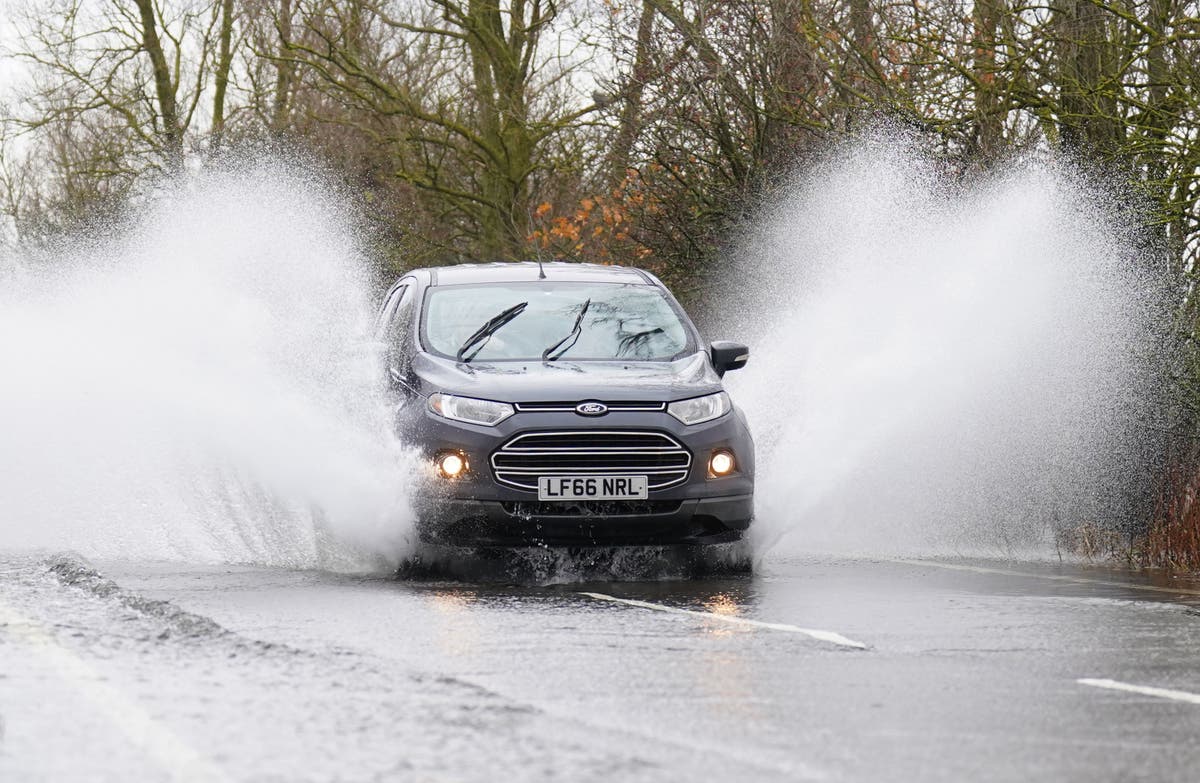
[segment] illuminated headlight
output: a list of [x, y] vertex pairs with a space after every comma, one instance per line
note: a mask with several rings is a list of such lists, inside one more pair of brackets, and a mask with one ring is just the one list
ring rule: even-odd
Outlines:
[[435, 393], [429, 397], [429, 408], [435, 413], [445, 418], [457, 421], [488, 426], [495, 425], [514, 414], [513, 406], [507, 403]]
[[667, 410], [670, 414], [685, 424], [692, 425], [710, 421], [726, 414], [731, 410], [732, 404], [727, 394], [723, 391], [711, 395], [669, 403]]
[[714, 451], [709, 460], [709, 473], [710, 477], [720, 477], [728, 475], [735, 471], [736, 467], [736, 461], [731, 451], [721, 449]]
[[439, 472], [444, 478], [455, 479], [459, 477], [467, 471], [468, 467], [468, 463], [465, 454], [453, 451], [442, 451], [435, 458], [435, 463]]

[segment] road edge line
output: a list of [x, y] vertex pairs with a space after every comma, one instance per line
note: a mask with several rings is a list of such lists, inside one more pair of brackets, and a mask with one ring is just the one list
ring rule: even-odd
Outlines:
[[1088, 577], [1059, 574], [1044, 574], [983, 566], [945, 562], [936, 560], [913, 558], [885, 558], [883, 561], [912, 566], [926, 566], [956, 571], [1029, 578], [1078, 584], [1092, 584], [1118, 588], [1172, 595], [1200, 596], [1200, 589], [1178, 588], [1133, 583], [1119, 582]]
[[214, 764], [185, 742], [166, 726], [156, 720], [139, 704], [112, 685], [89, 663], [56, 641], [44, 625], [24, 616], [0, 601], [0, 630], [37, 648], [47, 656], [62, 677], [75, 686], [82, 696], [105, 714], [133, 745], [144, 751], [173, 780], [215, 783], [230, 780]]

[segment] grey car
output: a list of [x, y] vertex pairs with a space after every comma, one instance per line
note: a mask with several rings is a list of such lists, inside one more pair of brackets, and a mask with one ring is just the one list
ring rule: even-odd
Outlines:
[[724, 373], [746, 365], [748, 348], [731, 342], [707, 343], [670, 292], [655, 276], [640, 269], [572, 263], [458, 264], [411, 271], [390, 288], [380, 309], [375, 331], [397, 402], [396, 425], [401, 438], [420, 449], [428, 471], [416, 503], [420, 537], [426, 543], [462, 546], [605, 546], [726, 543], [741, 540], [753, 518], [754, 446], [745, 418], [721, 385]]

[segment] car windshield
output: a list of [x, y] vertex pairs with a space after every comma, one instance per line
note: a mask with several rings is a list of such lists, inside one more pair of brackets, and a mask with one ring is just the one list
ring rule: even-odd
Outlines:
[[[427, 350], [448, 357], [455, 357], [468, 339], [498, 313], [527, 301], [525, 310], [494, 332], [473, 361], [542, 360], [546, 350], [557, 346], [550, 358], [568, 360], [670, 360], [688, 348], [688, 332], [675, 308], [657, 288], [645, 284], [538, 282], [447, 286], [429, 289], [422, 332]], [[570, 340], [577, 318], [579, 322], [578, 339]], [[578, 319], [586, 303], [584, 317]]]

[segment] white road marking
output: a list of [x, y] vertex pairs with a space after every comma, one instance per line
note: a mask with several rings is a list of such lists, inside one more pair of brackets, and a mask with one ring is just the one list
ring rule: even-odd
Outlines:
[[1131, 684], [1109, 679], [1080, 678], [1075, 681], [1082, 685], [1100, 688], [1127, 692], [1194, 704], [1200, 704], [1200, 694], [1177, 690]]
[[581, 592], [580, 594], [597, 600], [613, 602], [650, 610], [691, 616], [733, 624], [801, 634], [822, 641], [841, 646], [857, 649], [868, 649], [866, 644], [852, 640], [836, 632], [803, 628], [788, 624], [759, 621], [732, 615], [728, 615], [684, 609], [638, 600], [621, 598], [605, 594], [590, 592]]
[[949, 570], [1040, 579], [1080, 584], [1093, 584], [1139, 591], [1196, 596], [1200, 596], [1200, 589], [1181, 588], [1120, 582], [1084, 577], [1055, 574], [1045, 574], [997, 568], [943, 562], [934, 560], [891, 558], [889, 562], [918, 566], [929, 566]]
[[154, 718], [141, 706], [105, 681], [105, 677], [84, 660], [56, 642], [50, 633], [43, 626], [0, 603], [0, 630], [10, 638], [14, 637], [36, 647], [63, 677], [69, 680], [79, 692], [106, 714], [135, 746], [139, 747], [167, 772], [171, 780], [193, 782], [225, 781], [229, 779], [209, 761]]

